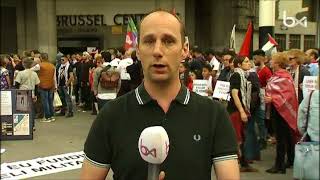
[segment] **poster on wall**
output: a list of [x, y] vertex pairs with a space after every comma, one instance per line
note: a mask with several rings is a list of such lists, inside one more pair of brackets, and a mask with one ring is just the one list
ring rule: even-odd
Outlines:
[[1, 103], [1, 116], [6, 115], [12, 115], [12, 100], [11, 91], [1, 91], [0, 101]]
[[16, 110], [22, 112], [28, 112], [29, 103], [28, 98], [28, 91], [17, 91], [16, 98]]
[[29, 121], [30, 123], [29, 114], [14, 114], [13, 117], [13, 126], [14, 124], [13, 133], [15, 135], [29, 135], [30, 130]]
[[1, 116], [1, 136], [12, 136], [13, 134], [13, 125], [12, 116]]

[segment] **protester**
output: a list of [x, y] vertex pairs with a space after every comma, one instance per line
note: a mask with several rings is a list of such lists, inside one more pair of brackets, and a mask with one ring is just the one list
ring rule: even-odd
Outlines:
[[[190, 179], [190, 177], [197, 177], [197, 179], [211, 179], [211, 170], [213, 164], [216, 176], [220, 179], [240, 179], [236, 153], [237, 151], [235, 139], [231, 124], [228, 120], [227, 114], [221, 105], [207, 98], [191, 93], [180, 83], [179, 74], [179, 64], [187, 55], [187, 46], [184, 40], [184, 28], [178, 17], [162, 10], [159, 10], [148, 15], [141, 21], [139, 45], [137, 51], [142, 63], [144, 75], [144, 82], [136, 89], [107, 104], [100, 112], [92, 126], [84, 147], [85, 157], [82, 168], [81, 179], [105, 179], [111, 166], [115, 177], [122, 179], [147, 179], [148, 166], [139, 155], [137, 145], [140, 133], [145, 128], [161, 124], [167, 131], [170, 139], [170, 148], [168, 157], [161, 166], [161, 171], [167, 173], [165, 179]], [[184, 128], [184, 134], [177, 129], [183, 124]], [[196, 140], [204, 142], [196, 142]]]
[[303, 135], [305, 132], [306, 123], [306, 119], [309, 101], [310, 101], [309, 118], [307, 133], [310, 138], [310, 140], [315, 142], [319, 142], [320, 138], [319, 113], [319, 91], [320, 77], [318, 74], [317, 84], [316, 88], [313, 93], [311, 97], [309, 96], [305, 97], [301, 103], [299, 107], [298, 116], [298, 128], [301, 135]]
[[81, 104], [81, 106], [85, 112], [86, 111], [92, 110], [92, 99], [90, 95], [89, 73], [93, 65], [93, 63], [91, 59], [92, 58], [89, 53], [85, 51], [84, 53], [83, 51], [82, 61], [83, 61], [80, 65], [79, 79], [80, 83], [81, 100], [83, 104]]
[[245, 127], [245, 134], [244, 151], [246, 160], [250, 162], [253, 162], [254, 160], [259, 161], [261, 160], [260, 147], [256, 131], [256, 124], [257, 122], [259, 128], [259, 121], [260, 123], [264, 123], [264, 119], [260, 119], [261, 112], [260, 111], [260, 84], [258, 76], [254, 68], [254, 64], [252, 61], [251, 65], [251, 69], [246, 73], [249, 73], [247, 80], [251, 82], [252, 86], [251, 91], [250, 111], [250, 115], [248, 119], [248, 122]]
[[241, 168], [241, 172], [256, 172], [257, 170], [249, 165], [246, 159], [244, 149], [245, 136], [244, 133], [245, 129], [243, 128], [248, 121], [248, 116], [250, 116], [251, 89], [251, 82], [247, 80], [246, 75], [246, 71], [248, 71], [251, 67], [249, 59], [247, 57], [237, 56], [234, 60], [234, 72], [230, 78], [230, 90], [231, 98], [228, 104], [227, 109], [230, 115], [230, 119], [233, 125], [236, 134], [238, 145], [238, 149], [239, 153], [238, 154], [240, 161]]
[[184, 61], [185, 62], [181, 62], [179, 68], [179, 74], [180, 82], [186, 86], [188, 86], [189, 76], [189, 65], [188, 63]]
[[130, 80], [129, 82], [130, 86], [130, 90], [132, 90], [139, 86], [141, 83], [143, 79], [143, 75], [141, 61], [139, 61], [137, 56], [136, 55], [136, 51], [133, 51], [131, 54], [131, 59], [133, 60], [133, 64], [129, 65], [126, 69], [130, 76]]
[[306, 62], [307, 60], [306, 66], [309, 71], [311, 76], [315, 76], [319, 75], [319, 66], [317, 60], [319, 56], [318, 51], [315, 49], [310, 49], [305, 52], [306, 56]]
[[127, 93], [131, 90], [130, 87], [130, 82], [131, 78], [129, 73], [128, 73], [126, 68], [131, 65], [133, 64], [133, 59], [131, 57], [132, 50], [127, 50], [124, 55], [124, 59], [122, 59], [119, 63], [117, 68], [121, 75], [121, 86], [117, 96], [121, 96]]
[[220, 63], [217, 59], [215, 55], [216, 53], [212, 50], [214, 49], [209, 49], [205, 52], [205, 56], [209, 64], [211, 65], [212, 69], [212, 76], [214, 77], [219, 76], [220, 72]]
[[0, 64], [1, 72], [0, 70], [1, 76], [1, 90], [5, 90], [10, 88], [11, 86], [9, 74], [9, 72], [6, 68], [8, 61], [9, 61], [7, 57], [5, 56], [7, 55], [0, 55], [0, 62], [1, 60]]
[[[267, 131], [265, 121], [265, 101], [264, 103], [265, 90], [267, 83], [267, 81], [271, 78], [272, 74], [271, 70], [265, 65], [266, 59], [267, 58], [264, 51], [263, 51], [259, 49], [253, 52], [253, 57], [255, 65], [257, 66], [256, 71], [258, 75], [260, 87], [260, 93], [259, 91], [260, 97], [260, 107], [257, 109], [256, 114], [256, 122], [258, 126], [259, 132], [259, 141], [261, 149], [265, 149], [267, 145]], [[270, 135], [273, 135], [273, 129], [271, 123], [268, 123], [268, 128]], [[269, 122], [271, 121], [266, 121]]]
[[213, 72], [212, 68], [209, 64], [205, 64], [202, 69], [202, 76], [204, 80], [207, 80], [208, 84], [207, 82], [207, 87], [206, 92], [210, 98], [211, 96], [212, 98], [213, 92], [213, 88], [215, 85], [216, 81], [214, 77], [212, 76], [212, 72]]
[[68, 57], [62, 56], [60, 61], [61, 63], [59, 67], [57, 68], [56, 72], [58, 88], [58, 92], [61, 98], [62, 103], [62, 107], [60, 113], [57, 115], [61, 116], [65, 116], [68, 118], [73, 117], [73, 107], [71, 99], [68, 88], [71, 87], [72, 82], [74, 81], [72, 68], [67, 58]]
[[41, 97], [41, 102], [43, 109], [44, 113], [44, 117], [45, 118], [40, 121], [46, 122], [50, 122], [55, 120], [54, 115], [53, 98], [53, 94], [56, 89], [57, 91], [56, 77], [56, 73], [55, 66], [51, 63], [49, 62], [47, 53], [41, 53], [41, 57], [40, 70], [38, 74], [39, 79], [40, 79], [39, 89], [39, 93]]
[[223, 67], [217, 80], [223, 81], [227, 81], [228, 82], [233, 72], [232, 71], [233, 67], [233, 63], [232, 63], [234, 59], [235, 55], [236, 54], [232, 51], [224, 51], [222, 57], [222, 59]]
[[294, 85], [296, 94], [297, 95], [299, 104], [300, 104], [303, 98], [302, 87], [303, 80], [305, 76], [310, 76], [310, 73], [303, 65], [305, 59], [305, 55], [301, 50], [297, 49], [292, 49], [287, 52], [288, 53], [289, 61], [289, 70], [291, 74], [294, 81]]
[[[275, 126], [275, 133], [277, 142], [276, 145], [276, 158], [274, 166], [265, 172], [272, 173], [279, 173], [286, 174], [286, 168], [293, 166], [294, 156], [294, 143], [296, 139], [295, 135], [297, 134], [297, 117], [298, 103], [294, 85], [293, 80], [289, 73], [285, 69], [289, 62], [289, 58], [287, 54], [282, 52], [280, 52], [273, 55], [270, 63], [274, 73], [268, 82], [266, 89], [265, 103], [269, 104], [271, 110], [266, 112], [271, 112], [271, 118], [274, 122]], [[287, 151], [287, 163], [285, 163], [285, 155]]]
[[32, 90], [32, 97], [33, 101], [32, 106], [33, 115], [32, 119], [33, 123], [33, 128], [35, 128], [35, 120], [34, 122], [35, 116], [35, 109], [34, 107], [37, 100], [37, 96], [38, 86], [40, 82], [40, 81], [37, 74], [33, 71], [30, 69], [34, 63], [33, 58], [29, 57], [25, 57], [22, 61], [25, 70], [19, 72], [16, 77], [15, 80], [15, 86], [17, 89], [24, 90]]

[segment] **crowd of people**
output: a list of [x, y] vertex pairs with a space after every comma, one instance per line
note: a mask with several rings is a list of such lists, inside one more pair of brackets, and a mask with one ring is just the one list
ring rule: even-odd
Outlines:
[[[286, 168], [293, 167], [294, 155], [294, 144], [298, 141], [301, 134], [300, 130], [305, 126], [302, 121], [306, 107], [305, 102], [308, 97], [303, 97], [302, 88], [302, 83], [305, 76], [319, 76], [319, 49], [310, 49], [305, 52], [294, 48], [284, 52], [279, 52], [267, 57], [265, 52], [261, 50], [253, 51], [253, 58], [238, 56], [234, 50], [227, 48], [220, 52], [211, 50], [203, 51], [195, 46], [189, 53], [187, 58], [181, 62], [179, 69], [180, 82], [193, 92], [193, 80], [201, 79], [209, 81], [206, 92], [208, 97], [225, 105], [235, 132], [238, 145], [238, 155], [242, 172], [255, 172], [258, 171], [249, 164], [264, 159], [259, 152], [266, 148], [267, 142], [276, 143], [276, 157], [274, 165], [266, 172], [271, 173], [286, 173]], [[5, 55], [0, 55], [1, 63], [1, 90], [13, 88], [19, 89], [32, 90], [33, 103], [35, 111], [35, 118], [39, 118], [41, 122], [51, 122], [55, 120], [55, 116], [73, 117], [76, 109], [84, 111], [92, 111], [93, 116], [97, 114], [104, 104], [137, 88], [143, 81], [143, 71], [135, 50], [119, 50], [113, 48], [94, 53], [83, 52], [71, 54], [58, 53], [55, 62], [48, 59], [48, 54], [37, 50], [25, 51], [21, 56], [17, 54]], [[315, 95], [312, 99], [312, 127], [309, 133], [315, 141], [319, 141], [319, 97], [319, 89], [317, 89]], [[212, 98], [217, 81], [230, 82], [230, 101]], [[62, 105], [57, 112], [53, 101], [55, 91], [58, 92]]]

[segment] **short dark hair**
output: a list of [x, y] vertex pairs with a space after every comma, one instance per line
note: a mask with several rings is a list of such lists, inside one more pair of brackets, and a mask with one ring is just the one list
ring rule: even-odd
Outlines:
[[183, 23], [179, 17], [180, 16], [178, 16], [172, 12], [169, 11], [161, 8], [157, 8], [159, 9], [156, 9], [146, 14], [140, 22], [139, 26], [138, 39], [138, 43], [140, 40], [140, 33], [141, 25], [143, 21], [148, 15], [159, 12], [164, 12], [170, 14], [175, 17], [178, 21], [180, 25], [180, 31], [182, 44], [184, 44], [185, 40], [186, 32], [184, 23]]
[[222, 56], [227, 55], [231, 55], [232, 57], [236, 56], [236, 55], [235, 51], [229, 50], [231, 49], [227, 49], [222, 52]]
[[212, 73], [212, 69], [211, 65], [206, 63], [207, 64], [204, 64], [202, 68], [208, 69], [210, 73], [211, 71]]
[[257, 55], [260, 56], [265, 56], [265, 52], [263, 51], [264, 50], [258, 49], [253, 52], [253, 56]]
[[103, 51], [102, 53], [101, 51], [101, 55], [105, 62], [111, 62], [111, 53], [107, 51]]
[[194, 47], [192, 50], [193, 53], [202, 53], [202, 50], [198, 47]]
[[215, 55], [215, 51], [214, 50], [210, 48], [211, 49], [207, 49], [205, 52], [206, 55], [212, 54], [210, 55]]
[[244, 56], [236, 56], [233, 62], [234, 63], [234, 67], [236, 68], [239, 67], [238, 64], [242, 64], [246, 57]]
[[48, 60], [48, 54], [46, 53], [41, 53], [40, 55], [42, 56], [40, 56], [42, 60]]

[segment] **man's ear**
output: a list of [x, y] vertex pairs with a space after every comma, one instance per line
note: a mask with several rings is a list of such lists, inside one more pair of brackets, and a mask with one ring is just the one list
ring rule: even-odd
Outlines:
[[182, 52], [182, 60], [186, 59], [189, 53], [189, 42], [187, 41], [185, 41], [183, 45]]
[[137, 44], [136, 49], [136, 55], [139, 61], [140, 61], [140, 55], [139, 44]]

